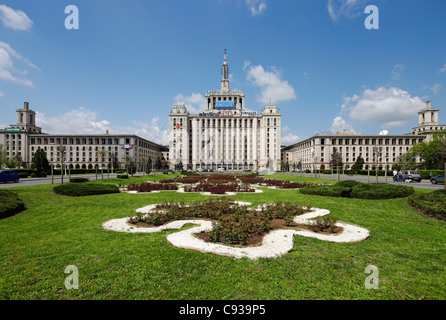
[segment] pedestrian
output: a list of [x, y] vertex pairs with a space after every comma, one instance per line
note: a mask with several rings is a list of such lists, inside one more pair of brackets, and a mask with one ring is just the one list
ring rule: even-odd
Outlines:
[[399, 182], [403, 182], [403, 175], [401, 171], [401, 169], [398, 173], [398, 180]]
[[396, 182], [397, 182], [398, 176], [398, 171], [395, 169], [394, 168], [393, 175], [393, 181]]

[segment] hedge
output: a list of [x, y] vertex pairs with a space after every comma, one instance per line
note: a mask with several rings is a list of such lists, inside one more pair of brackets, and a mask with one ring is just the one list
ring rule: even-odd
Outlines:
[[58, 194], [77, 197], [77, 196], [98, 195], [102, 194], [119, 193], [119, 187], [115, 185], [107, 184], [83, 183], [69, 183], [67, 184], [62, 184], [57, 186], [53, 188], [53, 191]]
[[0, 219], [2, 219], [13, 215], [22, 211], [26, 209], [24, 202], [18, 197], [16, 193], [6, 190], [0, 190]]
[[408, 203], [412, 206], [428, 214], [436, 216], [446, 220], [446, 189], [441, 189], [428, 193], [419, 193], [415, 194], [408, 198]]
[[70, 180], [71, 183], [81, 183], [88, 182], [89, 180], [89, 178], [77, 177], [72, 177]]
[[409, 196], [414, 193], [413, 187], [398, 185], [393, 185], [382, 183], [364, 183], [356, 181], [348, 180], [346, 181], [342, 181], [330, 186], [309, 186], [301, 188], [300, 192], [305, 194], [338, 197], [347, 196], [344, 191], [350, 191], [351, 188], [350, 196], [351, 198], [370, 199], [386, 199], [401, 198]]

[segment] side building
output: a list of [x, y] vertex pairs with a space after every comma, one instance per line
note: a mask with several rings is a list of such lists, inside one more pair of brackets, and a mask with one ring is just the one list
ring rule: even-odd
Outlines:
[[289, 146], [282, 147], [282, 165], [288, 163], [290, 171], [300, 164], [302, 170], [322, 170], [331, 168], [330, 166], [331, 156], [335, 149], [342, 155], [343, 169], [350, 169], [360, 155], [365, 161], [363, 169], [380, 170], [392, 168], [392, 164], [401, 155], [407, 152], [414, 145], [423, 141], [431, 139], [434, 132], [446, 129], [446, 126], [438, 123], [438, 116], [439, 108], [431, 108], [431, 103], [429, 100], [426, 104], [426, 108], [418, 112], [419, 126], [412, 129], [412, 134], [394, 135], [389, 135], [385, 132], [379, 135], [359, 135], [352, 132], [339, 132], [336, 134], [319, 134]]
[[220, 91], [208, 91], [205, 95], [205, 110], [198, 114], [190, 114], [185, 105], [174, 105], [169, 116], [170, 123], [169, 127], [170, 141], [169, 151], [170, 164], [172, 169], [177, 165], [181, 164], [184, 169], [210, 169], [215, 170], [219, 168], [233, 171], [267, 169], [280, 170], [281, 116], [276, 105], [266, 106], [260, 114], [255, 111], [250, 111], [246, 109], [245, 93], [229, 90], [229, 71], [225, 51], [222, 73], [221, 87]]
[[[37, 149], [42, 149], [46, 152], [48, 161], [59, 169], [63, 162], [72, 169], [91, 169], [112, 166], [124, 167], [130, 161], [141, 166], [151, 160], [152, 166], [163, 161], [167, 163], [164, 155], [168, 152], [168, 148], [135, 135], [117, 134], [109, 134], [107, 130], [106, 134], [49, 134], [43, 133], [41, 128], [36, 126], [36, 112], [29, 109], [29, 102], [24, 102], [24, 109], [17, 109], [17, 124], [11, 124], [9, 128], [0, 129], [0, 144], [6, 152], [8, 158], [20, 158], [22, 167], [32, 168], [32, 159]], [[62, 157], [59, 146], [65, 149], [65, 158]]]

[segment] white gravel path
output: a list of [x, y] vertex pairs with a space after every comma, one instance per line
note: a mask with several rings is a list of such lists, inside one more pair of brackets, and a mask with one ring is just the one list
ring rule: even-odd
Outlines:
[[[170, 229], [180, 229], [186, 224], [194, 224], [198, 226], [167, 235], [167, 240], [174, 246], [180, 248], [212, 253], [219, 255], [241, 258], [255, 259], [262, 258], [275, 258], [285, 254], [293, 249], [294, 239], [294, 235], [316, 238], [320, 240], [341, 243], [356, 242], [364, 240], [369, 236], [369, 230], [349, 224], [343, 223], [337, 223], [336, 225], [343, 228], [343, 232], [331, 235], [317, 233], [306, 230], [295, 230], [287, 229], [270, 231], [264, 238], [261, 245], [255, 246], [232, 246], [214, 243], [206, 242], [194, 236], [197, 233], [209, 231], [212, 229], [212, 222], [207, 220], [182, 220], [174, 221], [159, 227], [134, 227], [128, 224], [129, 217], [120, 219], [116, 219], [108, 221], [103, 224], [103, 229], [121, 232], [134, 233], [148, 233], [159, 232]], [[297, 223], [312, 224], [311, 219], [329, 214], [330, 210], [313, 208], [311, 212], [296, 217], [294, 220]], [[147, 213], [154, 209], [156, 205], [151, 205], [136, 210], [140, 213]], [[242, 205], [250, 205], [250, 203], [238, 203]]]

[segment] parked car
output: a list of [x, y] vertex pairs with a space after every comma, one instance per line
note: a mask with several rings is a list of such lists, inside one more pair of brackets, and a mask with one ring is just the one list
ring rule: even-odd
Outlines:
[[443, 173], [441, 174], [436, 176], [432, 176], [430, 179], [430, 180], [432, 184], [443, 183], [444, 185], [445, 181], [445, 174]]
[[20, 182], [19, 181], [19, 175], [17, 171], [13, 170], [1, 170], [0, 173], [0, 182], [6, 183], [10, 181], [14, 181], [16, 183]]
[[221, 172], [225, 171], [225, 168], [218, 168], [217, 171]]
[[421, 175], [418, 171], [408, 170], [409, 171], [404, 171], [402, 172], [403, 176], [403, 181], [409, 180], [413, 180], [419, 182], [421, 182]]

